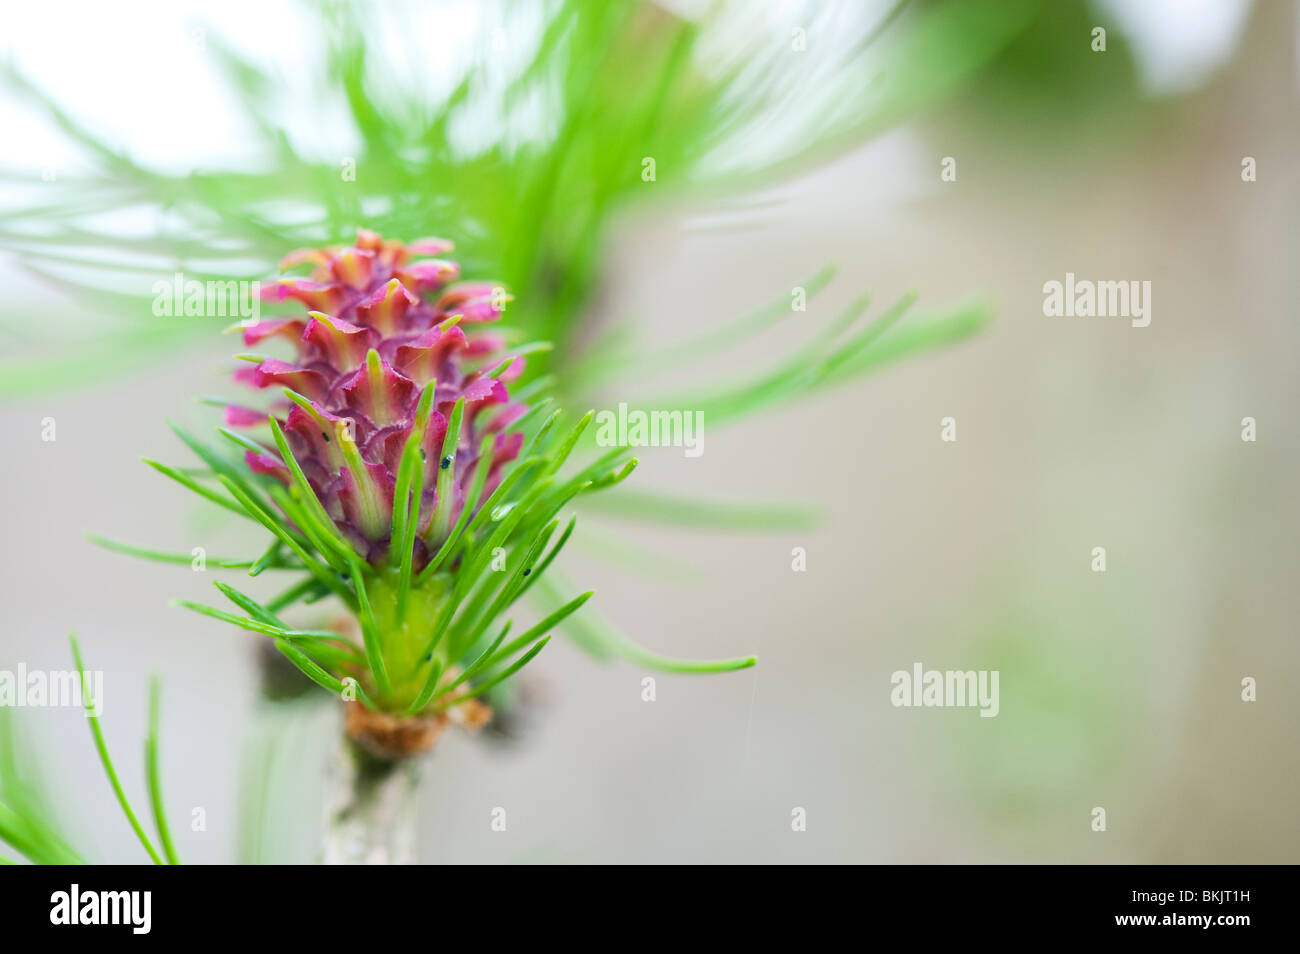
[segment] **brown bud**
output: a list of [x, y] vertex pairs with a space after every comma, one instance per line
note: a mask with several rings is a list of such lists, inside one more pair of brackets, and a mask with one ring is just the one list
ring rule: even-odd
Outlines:
[[399, 717], [391, 714], [371, 711], [356, 700], [344, 703], [345, 730], [349, 738], [369, 754], [380, 759], [397, 760], [417, 755], [432, 749], [441, 735], [448, 721], [445, 715]]

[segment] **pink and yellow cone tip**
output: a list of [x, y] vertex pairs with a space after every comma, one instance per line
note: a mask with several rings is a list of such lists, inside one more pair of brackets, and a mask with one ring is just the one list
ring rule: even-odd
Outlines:
[[[511, 358], [501, 335], [480, 328], [499, 319], [507, 297], [499, 284], [457, 281], [460, 267], [437, 256], [451, 250], [452, 242], [430, 237], [405, 244], [359, 229], [355, 246], [300, 250], [285, 257], [281, 270], [308, 263], [314, 267], [309, 278], [283, 277], [263, 292], [272, 301], [296, 300], [306, 306], [306, 316], [262, 320], [243, 328], [244, 343], [251, 348], [274, 338], [290, 342], [295, 353], [290, 360], [264, 358], [236, 372], [236, 380], [255, 388], [282, 390], [269, 409], [304, 476], [338, 530], [372, 566], [387, 562], [391, 545], [393, 504], [403, 453], [414, 429], [419, 437], [418, 473], [411, 476], [420, 498], [411, 505], [415, 529], [414, 569], [420, 570], [438, 550], [465, 503], [467, 487], [486, 453], [485, 498], [500, 480], [502, 467], [517, 457], [524, 435], [503, 433], [527, 408], [510, 401], [506, 385], [523, 371], [523, 357]], [[256, 472], [270, 474], [290, 486], [294, 477], [282, 456], [269, 446], [265, 452], [246, 451], [246, 462]], [[233, 404], [226, 409], [226, 422], [235, 428], [265, 423], [266, 413]], [[444, 453], [444, 439], [460, 405], [458, 440], [450, 453]]]

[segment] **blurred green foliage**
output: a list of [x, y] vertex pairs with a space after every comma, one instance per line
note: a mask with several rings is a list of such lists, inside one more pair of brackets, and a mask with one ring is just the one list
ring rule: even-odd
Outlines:
[[[508, 2], [489, 6], [526, 56], [504, 55], [486, 33], [442, 89], [430, 89], [402, 73], [383, 38], [401, 30], [404, 4], [382, 6], [337, 2], [307, 7], [309, 32], [297, 39], [315, 75], [287, 108], [277, 72], [209, 29], [205, 47], [249, 123], [247, 145], [262, 156], [256, 169], [197, 168], [187, 174], [158, 170], [132, 158], [129, 145], [99, 137], [73, 109], [51, 99], [10, 62], [0, 73], [10, 92], [37, 107], [78, 147], [90, 172], [45, 184], [30, 169], [6, 172], [9, 184], [30, 185], [31, 202], [4, 209], [0, 243], [22, 267], [53, 280], [71, 296], [71, 333], [49, 346], [16, 309], [0, 314], [0, 328], [18, 344], [0, 363], [0, 394], [89, 382], [113, 375], [191, 340], [212, 337], [208, 323], [159, 323], [148, 308], [152, 281], [179, 271], [196, 280], [264, 279], [291, 248], [349, 240], [358, 226], [407, 239], [430, 232], [454, 239], [467, 274], [495, 276], [519, 298], [515, 318], [531, 337], [554, 341], [553, 363], [577, 365], [592, 334], [588, 305], [601, 277], [603, 247], [616, 212], [638, 200], [660, 202], [691, 189], [708, 196], [742, 193], [843, 149], [949, 94], [1014, 38], [1039, 6], [1034, 0], [971, 0], [893, 5], [877, 21], [846, 8], [809, 5], [786, 17], [792, 30], [753, 30], [745, 11], [725, 6], [692, 21], [643, 0], [565, 0], [554, 4]], [[319, 140], [296, 143], [286, 131], [284, 109], [321, 115]], [[126, 234], [112, 214], [145, 209], [158, 224], [152, 232]], [[656, 160], [654, 186], [641, 180], [643, 158]], [[794, 50], [793, 29], [805, 30], [806, 50]], [[566, 374], [558, 382], [571, 395], [582, 385]], [[346, 127], [336, 130], [326, 118], [342, 114]]]

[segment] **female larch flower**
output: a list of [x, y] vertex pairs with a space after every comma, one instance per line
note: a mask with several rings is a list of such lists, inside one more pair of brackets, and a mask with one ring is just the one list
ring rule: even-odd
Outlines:
[[[269, 423], [275, 445], [248, 442], [244, 459], [251, 472], [279, 480], [281, 492], [272, 495], [292, 530], [308, 538], [335, 577], [324, 582], [346, 599], [353, 595], [366, 644], [364, 655], [334, 657], [334, 672], [352, 677], [354, 692], [345, 722], [351, 736], [384, 756], [400, 755], [431, 746], [445, 720], [443, 711], [484, 689], [468, 681], [521, 648], [541, 649], [536, 631], [501, 650], [504, 633], [483, 651], [487, 627], [526, 588], [535, 560], [555, 529], [553, 503], [540, 494], [496, 502], [505, 469], [518, 458], [525, 434], [509, 429], [523, 420], [527, 407], [510, 401], [506, 384], [522, 373], [522, 354], [508, 354], [503, 335], [479, 329], [499, 319], [508, 297], [498, 284], [458, 282], [459, 267], [440, 257], [452, 243], [435, 237], [404, 244], [361, 229], [353, 246], [295, 251], [282, 260], [281, 271], [311, 264], [310, 277], [282, 276], [263, 295], [275, 303], [293, 299], [307, 308], [306, 316], [262, 320], [241, 326], [245, 345], [255, 349], [279, 339], [292, 347], [289, 361], [258, 354], [240, 355], [254, 363], [236, 373], [236, 381], [261, 389], [279, 389], [268, 412], [231, 404], [225, 409], [227, 425], [243, 428]], [[518, 517], [543, 515], [540, 538], [534, 525], [518, 570], [496, 597], [497, 579], [482, 583], [485, 533], [502, 553], [520, 525], [503, 517], [519, 506]], [[544, 491], [581, 431], [581, 424], [557, 460], [531, 459], [517, 473], [542, 479]], [[483, 722], [491, 712], [478, 701], [459, 710], [470, 725]], [[470, 648], [480, 653], [467, 669], [457, 665]], [[567, 487], [562, 503], [592, 483]], [[427, 706], [440, 701], [431, 718], [418, 718]], [[481, 502], [501, 504], [487, 513], [476, 509]]]
[[[486, 283], [456, 283], [458, 266], [437, 256], [451, 250], [451, 242], [430, 238], [403, 244], [361, 229], [354, 246], [296, 251], [281, 261], [282, 270], [307, 262], [315, 266], [310, 278], [284, 277], [267, 289], [265, 297], [275, 301], [295, 299], [310, 309], [306, 317], [259, 321], [243, 329], [244, 344], [253, 348], [270, 339], [289, 340], [297, 355], [290, 361], [257, 357], [257, 365], [237, 372], [236, 379], [257, 388], [285, 388], [289, 398], [272, 406], [288, 415], [279, 421], [297, 463], [334, 524], [372, 566], [381, 566], [390, 557], [393, 504], [404, 448], [414, 432], [420, 430], [414, 484], [422, 488], [411, 516], [415, 526], [413, 568], [421, 571], [446, 538], [465, 505], [468, 478], [485, 465], [484, 495], [498, 485], [503, 466], [517, 457], [524, 434], [502, 432], [526, 410], [522, 404], [509, 404], [506, 383], [522, 373], [522, 357], [491, 370], [484, 363], [504, 352], [502, 335], [468, 330], [498, 319], [507, 297], [501, 287]], [[290, 487], [294, 477], [282, 457], [249, 449], [245, 460], [255, 472], [271, 474]], [[227, 424], [238, 427], [265, 423], [266, 414], [233, 404], [226, 411]], [[463, 406], [459, 432], [448, 453], [443, 453], [444, 438], [458, 403]], [[417, 421], [422, 396], [427, 391], [428, 420]], [[487, 461], [479, 448], [485, 436], [493, 437]]]

